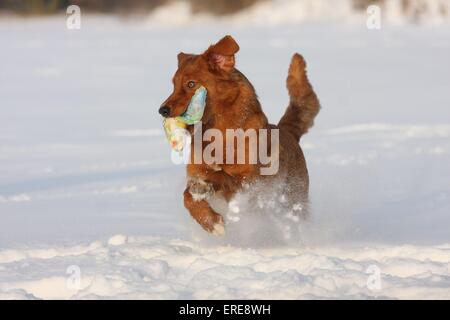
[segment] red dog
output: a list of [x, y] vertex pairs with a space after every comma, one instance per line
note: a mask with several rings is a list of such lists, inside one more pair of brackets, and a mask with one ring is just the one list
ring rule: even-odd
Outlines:
[[[235, 68], [235, 55], [240, 48], [231, 36], [226, 36], [217, 43], [211, 46], [203, 53], [198, 55], [182, 53], [178, 54], [178, 69], [173, 77], [174, 91], [161, 106], [159, 113], [165, 117], [177, 117], [184, 113], [196, 89], [201, 86], [207, 89], [206, 107], [201, 121], [203, 130], [214, 128], [220, 130], [225, 138], [227, 129], [265, 129], [270, 130], [279, 129], [279, 146], [268, 146], [274, 151], [280, 151], [277, 175], [265, 176], [260, 175], [261, 163], [226, 163], [222, 161], [213, 164], [204, 162], [198, 163], [191, 162], [187, 167], [187, 187], [184, 193], [184, 204], [194, 219], [207, 231], [214, 234], [224, 234], [224, 221], [221, 215], [214, 211], [207, 201], [214, 194], [223, 196], [228, 202], [245, 184], [253, 184], [261, 182], [281, 181], [286, 201], [289, 205], [302, 204], [302, 217], [306, 214], [308, 199], [309, 180], [305, 159], [299, 144], [299, 140], [313, 124], [314, 119], [320, 108], [319, 102], [306, 76], [305, 62], [300, 54], [293, 55], [287, 80], [290, 102], [285, 113], [277, 125], [270, 125], [262, 110], [253, 86], [241, 72]], [[245, 145], [246, 160], [249, 158], [249, 146]], [[191, 157], [195, 152], [195, 146], [191, 145]], [[193, 135], [194, 129], [192, 124], [188, 129]], [[206, 144], [202, 143], [201, 148], [205, 148]], [[226, 148], [222, 156], [226, 157]]]

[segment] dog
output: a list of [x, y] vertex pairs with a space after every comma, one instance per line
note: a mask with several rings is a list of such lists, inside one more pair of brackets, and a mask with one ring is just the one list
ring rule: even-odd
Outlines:
[[[320, 103], [307, 77], [305, 60], [298, 52], [293, 55], [288, 72], [287, 85], [290, 101], [286, 111], [277, 125], [269, 124], [259, 102], [254, 88], [247, 78], [235, 67], [235, 56], [240, 48], [236, 41], [228, 34], [201, 54], [187, 54], [182, 52], [178, 54], [178, 68], [173, 77], [173, 93], [160, 105], [159, 112], [163, 117], [178, 117], [184, 113], [196, 89], [203, 85], [207, 90], [206, 105], [201, 119], [202, 129], [217, 129], [226, 136], [226, 129], [278, 130], [279, 138], [278, 146], [269, 145], [272, 151], [279, 152], [279, 168], [275, 175], [260, 175], [261, 163], [226, 163], [222, 161], [215, 163], [197, 162], [191, 161], [187, 166], [187, 186], [184, 192], [184, 204], [191, 215], [206, 231], [215, 235], [222, 235], [226, 231], [223, 217], [212, 209], [208, 201], [214, 195], [219, 195], [229, 202], [237, 192], [245, 186], [261, 183], [271, 183], [275, 181], [282, 184], [286, 203], [293, 206], [301, 204], [303, 217], [308, 216], [309, 177], [305, 159], [299, 144], [300, 138], [313, 126], [314, 120], [320, 109]], [[192, 136], [194, 133], [194, 125], [190, 125], [186, 128]], [[250, 156], [247, 144], [245, 148], [246, 159]], [[195, 145], [191, 145], [191, 159], [195, 151]], [[203, 142], [199, 147], [203, 149], [207, 146]]]

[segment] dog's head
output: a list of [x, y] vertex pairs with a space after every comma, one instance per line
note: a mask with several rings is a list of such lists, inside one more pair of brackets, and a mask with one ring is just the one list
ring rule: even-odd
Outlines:
[[226, 36], [215, 44], [210, 46], [204, 53], [199, 55], [182, 53], [178, 53], [178, 68], [172, 80], [174, 88], [172, 94], [164, 101], [159, 110], [160, 114], [165, 117], [176, 117], [182, 115], [186, 110], [192, 97], [197, 89], [201, 86], [205, 87], [208, 93], [207, 97], [205, 113], [208, 113], [208, 105], [217, 102], [222, 102], [235, 99], [239, 93], [239, 88], [233, 80], [233, 74], [235, 70], [235, 55], [239, 49], [239, 47], [235, 40], [230, 36]]

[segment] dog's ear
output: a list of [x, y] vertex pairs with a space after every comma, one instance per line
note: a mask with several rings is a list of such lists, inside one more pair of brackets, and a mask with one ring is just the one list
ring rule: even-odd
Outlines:
[[205, 55], [208, 60], [211, 67], [215, 70], [220, 70], [228, 72], [234, 69], [235, 65], [235, 55], [239, 50], [239, 46], [235, 40], [231, 36], [227, 35], [228, 36], [223, 37], [220, 41], [213, 45], [209, 47], [205, 54]]
[[181, 52], [177, 55], [178, 63], [178, 67], [180, 67], [188, 58], [192, 56], [192, 54], [188, 54]]

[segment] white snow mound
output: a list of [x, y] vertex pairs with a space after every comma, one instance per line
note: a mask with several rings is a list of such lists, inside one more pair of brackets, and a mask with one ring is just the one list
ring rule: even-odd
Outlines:
[[215, 246], [207, 247], [188, 241], [159, 238], [142, 238], [130, 237], [127, 242], [120, 246], [97, 242], [83, 247], [68, 247], [19, 250], [13, 258], [10, 253], [0, 252], [0, 298], [11, 299], [90, 299], [94, 298], [153, 299], [294, 299], [317, 298], [405, 298], [450, 299], [450, 244], [430, 247], [414, 246], [383, 246], [367, 248], [362, 246], [301, 248], [287, 247], [276, 247], [260, 249], [249, 249], [230, 246]]

